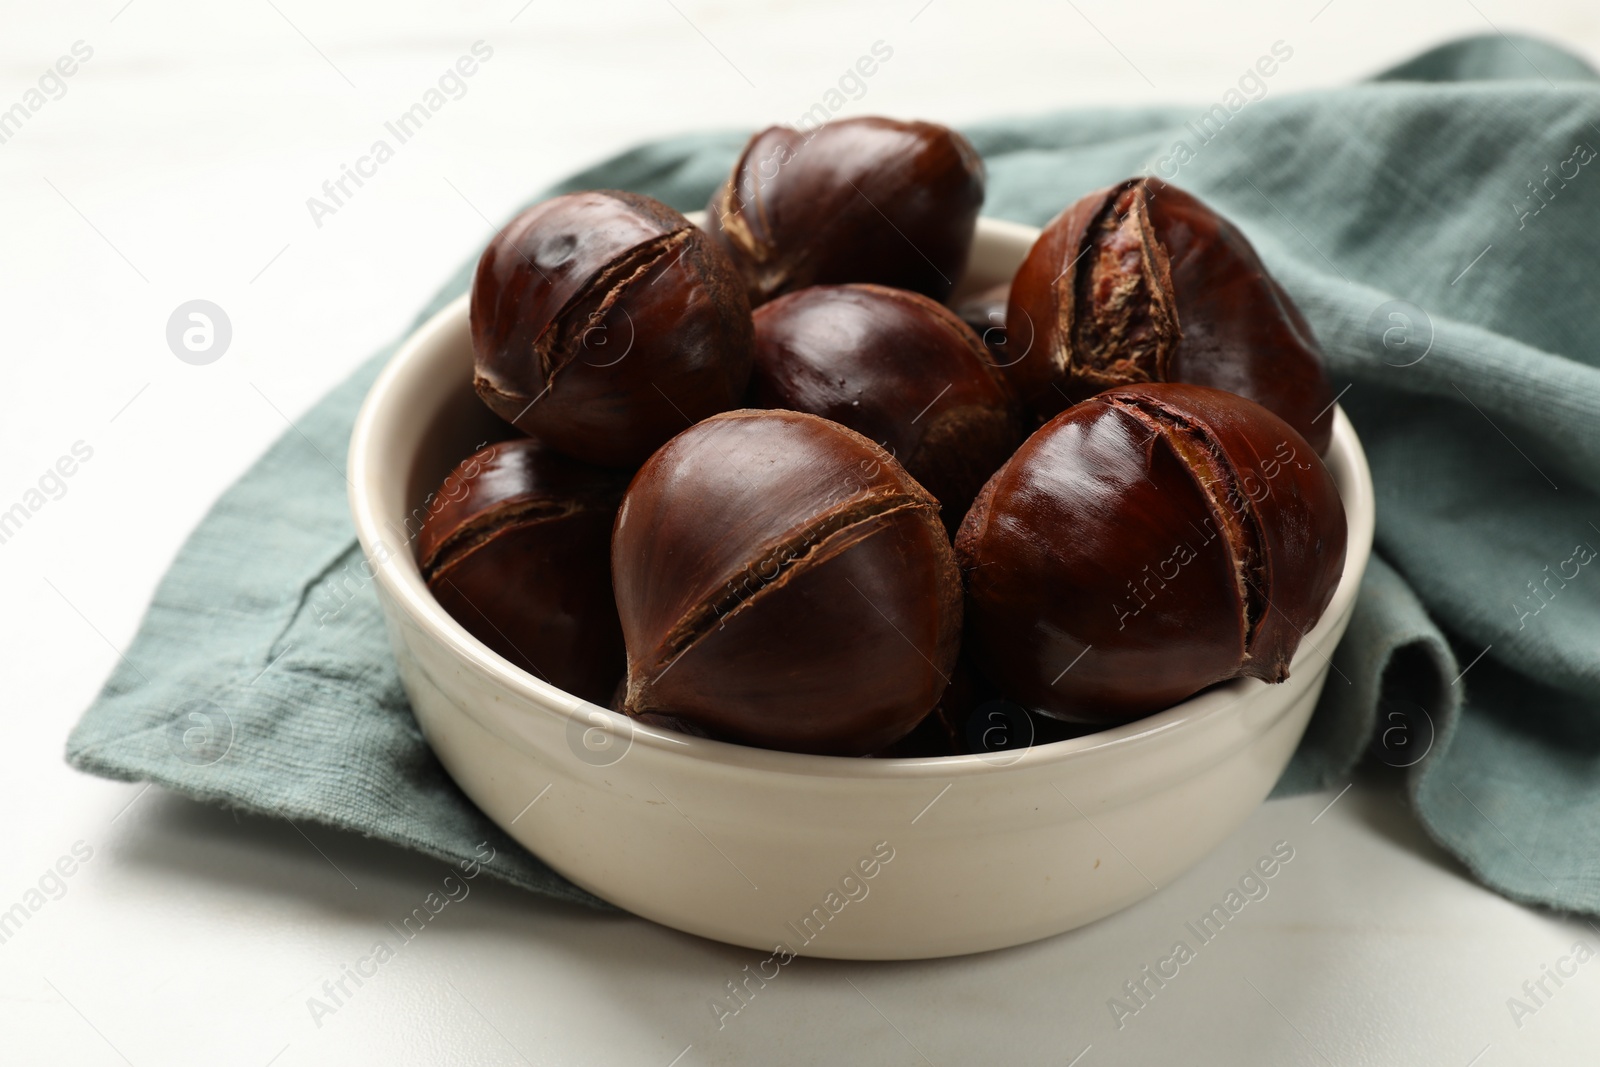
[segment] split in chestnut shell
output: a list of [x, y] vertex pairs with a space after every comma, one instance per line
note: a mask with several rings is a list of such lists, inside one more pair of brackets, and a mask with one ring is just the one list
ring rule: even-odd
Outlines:
[[806, 286], [863, 282], [916, 291], [943, 302], [965, 271], [984, 193], [985, 169], [981, 158], [962, 134], [938, 124], [863, 117], [831, 121], [808, 130], [776, 125], [751, 137], [725, 184], [712, 196], [707, 209], [707, 230], [745, 278], [752, 306]]
[[1182, 382], [1224, 389], [1257, 401], [1289, 423], [1322, 455], [1331, 443], [1334, 396], [1315, 337], [1299, 309], [1268, 272], [1243, 232], [1194, 196], [1155, 178], [1131, 179], [1081, 198], [1047, 224], [1013, 279], [1007, 312], [1005, 371], [1023, 403], [1040, 422], [1108, 387], [1149, 382]]
[[655, 454], [633, 478], [618, 516], [611, 545], [614, 583], [627, 652], [627, 683], [620, 710], [637, 718], [674, 717], [715, 738], [799, 752], [860, 756], [879, 751], [908, 734], [940, 700], [959, 651], [961, 584], [936, 502], [886, 451], [860, 435], [823, 418], [798, 412], [742, 410], [711, 417], [679, 435]]
[[417, 541], [423, 578], [437, 601], [465, 629], [506, 660], [564, 690], [591, 701], [604, 703], [622, 674], [624, 662], [621, 632], [612, 597], [609, 567], [609, 535], [626, 481], [619, 473], [573, 461], [534, 439], [522, 438], [496, 443], [467, 457], [446, 477], [430, 501]]
[[493, 238], [479, 261], [472, 286], [470, 322], [475, 360], [475, 389], [498, 416], [576, 459], [598, 465], [633, 469], [670, 437], [701, 418], [738, 406], [750, 370], [752, 322], [742, 280], [706, 235], [675, 210], [648, 197], [616, 190], [563, 195], [529, 207]]
[[1260, 405], [1219, 389], [1171, 383], [1109, 389], [1046, 422], [987, 484], [958, 532], [955, 547], [967, 588], [967, 654], [1008, 698], [1068, 721], [1102, 725], [1124, 722], [1174, 704], [1213, 684], [1244, 675], [1275, 683], [1286, 679], [1295, 650], [1329, 604], [1343, 572], [1347, 533], [1343, 505], [1331, 475], [1304, 437]]

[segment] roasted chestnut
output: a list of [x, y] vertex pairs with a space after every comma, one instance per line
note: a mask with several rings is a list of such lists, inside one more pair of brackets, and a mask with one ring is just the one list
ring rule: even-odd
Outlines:
[[1080, 199], [1048, 223], [1013, 280], [1007, 314], [1009, 359], [1003, 363], [1023, 402], [1041, 421], [1107, 387], [1145, 382], [1176, 381], [1222, 388], [1255, 400], [1285, 420], [1321, 454], [1331, 442], [1333, 394], [1315, 338], [1299, 310], [1269, 274], [1242, 232], [1193, 196], [1156, 178], [1130, 179]]
[[985, 692], [980, 679], [965, 658], [959, 655], [949, 673], [949, 681], [938, 702], [907, 735], [873, 755], [880, 758], [924, 758], [963, 754], [967, 751], [964, 730], [965, 724]]
[[983, 489], [959, 531], [955, 547], [967, 588], [967, 653], [1005, 695], [1043, 713], [1086, 724], [1114, 724], [1169, 706], [1215, 683], [1241, 676], [1283, 682], [1298, 644], [1326, 608], [1344, 570], [1346, 521], [1336, 484], [1313, 449], [1291, 426], [1259, 405], [1226, 391], [1183, 384], [1152, 384], [1107, 390], [1057, 416], [1031, 436]]
[[430, 499], [418, 542], [423, 579], [443, 608], [475, 637], [510, 662], [564, 690], [592, 702], [605, 704], [623, 673], [624, 659], [620, 625], [614, 609], [609, 568], [609, 535], [626, 481], [619, 473], [579, 463], [528, 437], [492, 444], [461, 461]]
[[528, 208], [491, 240], [477, 267], [472, 288], [470, 318], [478, 394], [496, 414], [574, 458], [599, 465], [633, 468], [674, 434], [701, 418], [736, 406], [748, 381], [752, 325], [742, 280], [705, 235], [678, 212], [648, 197], [626, 192], [598, 191], [563, 195]]
[[954, 530], [987, 478], [1012, 454], [1021, 439], [1020, 423], [1012, 409], [1008, 388], [989, 364], [981, 341], [952, 311], [920, 294], [873, 285], [811, 286], [764, 304], [755, 313], [755, 365], [751, 385], [751, 400], [756, 406], [802, 411], [828, 418], [875, 440], [897, 458], [909, 473], [940, 501], [947, 529]]
[[964, 272], [984, 192], [984, 169], [981, 159], [963, 135], [938, 124], [865, 117], [828, 122], [808, 131], [776, 126], [756, 134], [747, 144], [727, 182], [711, 197], [706, 228], [745, 277], [752, 305], [810, 285], [867, 282], [913, 290], [943, 301]]
[[938, 702], [953, 667], [960, 638], [961, 585], [935, 500], [888, 453], [868, 439], [829, 420], [800, 412], [743, 410], [713, 416], [673, 438], [647, 461], [629, 485], [612, 537], [612, 571], [627, 653], [627, 687], [620, 709], [636, 717], [677, 717], [718, 738], [801, 752], [863, 756], [880, 750], [907, 734]]

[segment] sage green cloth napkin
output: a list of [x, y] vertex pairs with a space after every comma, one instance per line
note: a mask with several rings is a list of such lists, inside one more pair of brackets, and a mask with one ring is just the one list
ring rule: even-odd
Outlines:
[[[1296, 95], [1278, 90], [1270, 74], [1296, 62], [1288, 46], [1204, 104], [1159, 109], [1082, 111], [989, 122], [966, 131], [989, 163], [987, 214], [1039, 225], [1084, 192], [1145, 171], [1188, 187], [1240, 224], [1312, 321], [1372, 463], [1378, 498], [1377, 553], [1314, 723], [1279, 792], [1342, 784], [1365, 752], [1405, 771], [1414, 808], [1428, 831], [1490, 887], [1521, 901], [1600, 912], [1600, 334], [1600, 80], [1586, 64], [1546, 44], [1494, 37], [1448, 44], [1360, 85]], [[69, 739], [68, 760], [78, 768], [263, 813], [355, 830], [454, 862], [490, 842], [498, 875], [552, 897], [597, 903], [509, 841], [456, 790], [424, 743], [397, 679], [375, 598], [363, 584], [342, 482], [324, 457], [342, 462], [353, 417], [387, 350], [307, 412], [213, 508], [164, 579], [134, 644]], [[731, 166], [745, 133], [682, 137], [646, 145], [575, 176], [557, 190], [622, 186], [689, 210], [700, 207]], [[465, 266], [422, 317], [466, 288]]]

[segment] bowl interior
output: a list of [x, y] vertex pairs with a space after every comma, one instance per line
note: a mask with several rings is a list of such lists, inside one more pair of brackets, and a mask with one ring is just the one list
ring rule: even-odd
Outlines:
[[[458, 656], [555, 716], [602, 715], [612, 728], [642, 743], [717, 763], [826, 777], [934, 776], [958, 772], [997, 773], [1014, 764], [979, 755], [902, 759], [856, 759], [778, 752], [691, 737], [638, 724], [576, 698], [528, 674], [488, 650], [443, 611], [422, 583], [416, 552], [416, 536], [428, 511], [428, 498], [454, 466], [484, 444], [515, 436], [517, 432], [487, 410], [472, 389], [472, 354], [467, 325], [467, 296], [462, 296], [410, 337], [372, 387], [353, 432], [350, 455], [352, 513], [367, 556], [377, 562], [381, 582], [410, 618], [452, 649]], [[1350, 528], [1345, 575], [1324, 616], [1303, 640], [1292, 669], [1312, 673], [1332, 651], [1331, 637], [1349, 611], [1369, 556], [1373, 529], [1372, 487], [1364, 455], [1347, 418], [1336, 407], [1334, 443], [1327, 461], [1344, 499]], [[1035, 746], [1017, 753], [1027, 763], [1070, 761], [1110, 746], [1119, 747], [1182, 733], [1248, 698], [1265, 684], [1242, 679], [1216, 686], [1180, 704], [1137, 721], [1068, 740]], [[953, 299], [1009, 280], [1039, 231], [1013, 223], [981, 218], [971, 261]]]

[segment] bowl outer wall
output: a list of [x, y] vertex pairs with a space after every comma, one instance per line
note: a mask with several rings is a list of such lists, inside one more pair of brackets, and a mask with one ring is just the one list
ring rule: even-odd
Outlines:
[[[1232, 831], [1269, 792], [1298, 743], [1329, 670], [1329, 656], [1347, 626], [1373, 541], [1373, 491], [1361, 444], [1338, 408], [1329, 464], [1345, 501], [1350, 537], [1344, 576], [1324, 616], [1300, 644], [1287, 683], [1237, 680], [1136, 722], [1072, 740], [1001, 754], [904, 760], [845, 759], [760, 750], [652, 729], [573, 697], [512, 666], [476, 641], [438, 606], [420, 580], [408, 518], [427, 492], [477, 441], [484, 415], [471, 392], [471, 352], [464, 295], [407, 338], [373, 386], [353, 430], [349, 456], [351, 513], [375, 583], [404, 687], [429, 744], [464, 792], [509, 834], [574, 883], [634, 913], [685, 931], [767, 952], [781, 944], [801, 955], [862, 959], [922, 958], [988, 950], [1062, 932], [1125, 907], [1192, 865]], [[1008, 279], [1038, 233], [1028, 227], [981, 218], [972, 259], [956, 297]]]

